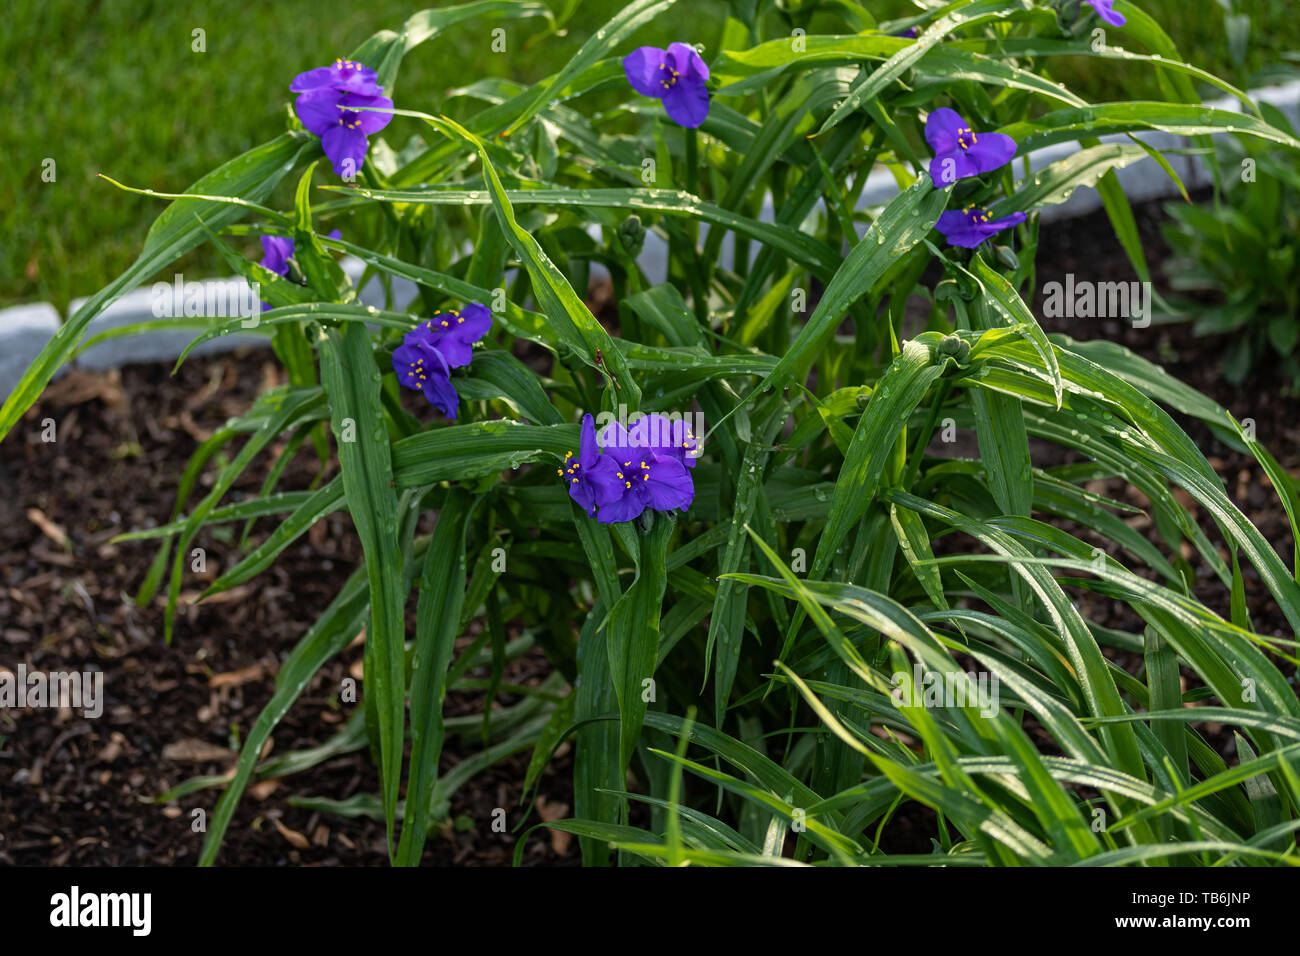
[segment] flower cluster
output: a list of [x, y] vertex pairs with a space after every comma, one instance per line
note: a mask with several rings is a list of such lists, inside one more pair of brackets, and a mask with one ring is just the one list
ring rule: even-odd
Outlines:
[[491, 313], [486, 306], [471, 302], [461, 309], [439, 314], [407, 333], [402, 345], [393, 351], [392, 362], [400, 384], [408, 388], [421, 390], [429, 401], [449, 419], [457, 419], [459, 396], [450, 379], [451, 369], [468, 366], [472, 359], [472, 345], [486, 335], [492, 324]]
[[[935, 188], [951, 186], [959, 179], [975, 176], [998, 169], [1010, 162], [1017, 149], [1017, 144], [1011, 137], [998, 133], [976, 133], [955, 110], [940, 107], [928, 115], [925, 131], [926, 140], [935, 152], [929, 172]], [[953, 245], [973, 249], [1000, 231], [1025, 221], [1027, 217], [1022, 211], [999, 219], [991, 219], [989, 211], [981, 205], [971, 204], [959, 210], [949, 210], [939, 217], [935, 227]]]
[[694, 467], [700, 452], [697, 440], [686, 423], [655, 413], [639, 419], [629, 429], [614, 421], [606, 426], [598, 441], [593, 418], [590, 414], [583, 417], [578, 454], [566, 453], [564, 466], [556, 472], [568, 482], [570, 498], [605, 524], [634, 520], [648, 508], [658, 511], [689, 508], [694, 498], [694, 486], [689, 469]]
[[392, 120], [392, 114], [375, 110], [391, 110], [394, 105], [378, 84], [375, 71], [356, 61], [338, 59], [330, 66], [310, 70], [296, 76], [290, 86], [291, 91], [299, 93], [295, 105], [298, 117], [309, 131], [321, 138], [322, 147], [337, 175], [350, 179], [361, 169], [368, 147], [367, 136], [383, 129]]

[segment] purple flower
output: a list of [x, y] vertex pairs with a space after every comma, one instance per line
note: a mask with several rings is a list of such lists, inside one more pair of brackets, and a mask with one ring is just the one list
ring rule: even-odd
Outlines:
[[421, 390], [429, 401], [449, 419], [456, 420], [459, 401], [458, 393], [450, 381], [450, 368], [441, 353], [430, 345], [417, 328], [404, 337], [404, 344], [394, 351], [392, 361], [400, 384], [408, 388]]
[[375, 72], [354, 61], [337, 60], [334, 65], [304, 72], [293, 79], [290, 90], [301, 93], [294, 104], [299, 118], [308, 130], [321, 138], [322, 146], [337, 175], [349, 179], [361, 169], [368, 146], [367, 136], [383, 129], [392, 119], [392, 113], [373, 111], [393, 109], [393, 101], [382, 95], [383, 89], [377, 85]]
[[705, 84], [709, 77], [709, 69], [694, 48], [685, 43], [673, 42], [666, 50], [647, 46], [639, 48], [624, 58], [623, 63], [628, 82], [641, 95], [662, 99], [670, 118], [683, 127], [692, 128], [700, 126], [708, 115], [710, 96]]
[[990, 220], [988, 210], [983, 206], [972, 205], [960, 210], [954, 210], [942, 213], [935, 226], [947, 239], [949, 244], [966, 248], [975, 248], [997, 232], [1025, 221], [1027, 217], [1022, 211], [1001, 219]]
[[292, 82], [290, 88], [292, 92], [300, 93], [322, 89], [330, 89], [367, 95], [380, 95], [383, 91], [377, 83], [377, 73], [359, 62], [338, 58], [331, 66], [318, 68], [298, 74]]
[[919, 37], [920, 33], [920, 27], [915, 26], [902, 32], [892, 34], [894, 37], [915, 39]]
[[939, 108], [930, 113], [925, 127], [925, 138], [936, 153], [929, 170], [935, 188], [950, 186], [959, 179], [977, 175], [997, 169], [1009, 162], [1016, 152], [1017, 146], [1012, 137], [997, 133], [975, 133], [955, 110], [947, 108]]
[[293, 238], [263, 235], [260, 240], [264, 253], [260, 265], [277, 274], [283, 276], [288, 276], [288, 260], [294, 256], [295, 246]]
[[483, 337], [492, 326], [491, 313], [484, 305], [469, 302], [463, 309], [438, 314], [404, 335], [403, 345], [393, 352], [393, 366], [400, 383], [405, 387], [422, 390], [429, 401], [450, 419], [456, 420], [459, 398], [450, 380], [450, 369], [468, 366], [472, 359], [472, 345]]
[[557, 474], [569, 481], [569, 496], [587, 511], [588, 517], [596, 515], [597, 505], [605, 505], [622, 497], [626, 489], [617, 461], [608, 455], [600, 453], [597, 443], [593, 417], [588, 413], [582, 420], [579, 453], [575, 459], [572, 452], [566, 453], [564, 467], [557, 470]]
[[[261, 235], [260, 240], [264, 253], [260, 265], [272, 272], [285, 277], [289, 276], [289, 262], [295, 254], [295, 244], [292, 238], [267, 235]], [[334, 239], [341, 239], [341, 232], [337, 229], [329, 233], [328, 237]], [[273, 307], [268, 303], [262, 300], [262, 311], [268, 310]]]
[[484, 337], [492, 325], [491, 313], [484, 305], [469, 302], [463, 309], [438, 314], [417, 328], [412, 334], [419, 333], [429, 345], [439, 351], [450, 368], [457, 368], [469, 365], [472, 358], [472, 345]]
[[646, 508], [661, 511], [689, 508], [694, 496], [693, 480], [683, 462], [670, 453], [661, 454], [649, 447], [632, 445], [633, 436], [616, 422], [607, 426], [600, 442], [619, 468], [614, 475], [624, 486], [618, 499], [600, 503], [597, 518], [603, 523], [609, 524], [636, 519]]
[[1121, 27], [1127, 23], [1125, 16], [1114, 11], [1113, 7], [1115, 0], [1085, 0], [1096, 12], [1103, 21], [1112, 26]]
[[626, 443], [631, 446], [648, 450], [660, 457], [674, 458], [688, 468], [693, 468], [700, 453], [698, 443], [689, 424], [682, 418], [670, 418], [658, 413], [652, 413], [639, 419], [628, 429]]

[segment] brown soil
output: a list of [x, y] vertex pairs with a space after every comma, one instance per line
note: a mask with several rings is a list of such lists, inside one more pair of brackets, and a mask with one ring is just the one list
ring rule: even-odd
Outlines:
[[[106, 699], [100, 720], [49, 708], [0, 711], [0, 864], [158, 865], [195, 863], [204, 837], [191, 829], [195, 807], [210, 812], [220, 790], [206, 789], [163, 805], [152, 799], [195, 775], [225, 773], [240, 735], [247, 733], [271, 694], [283, 658], [360, 561], [359, 547], [345, 514], [323, 520], [256, 579], [199, 606], [187, 602], [235, 556], [238, 531], [203, 534], [194, 544], [206, 550], [206, 571], [186, 574], [173, 644], [163, 644], [163, 596], [140, 608], [133, 600], [155, 551], [154, 542], [109, 543], [112, 536], [169, 521], [179, 475], [200, 440], [248, 405], [279, 374], [268, 351], [187, 363], [173, 379], [161, 365], [130, 366], [101, 376], [73, 372], [55, 383], [0, 450], [0, 665], [12, 670], [100, 670]], [[385, 864], [383, 823], [328, 815], [289, 805], [290, 795], [339, 799], [378, 792], [376, 774], [368, 753], [361, 751], [334, 758], [303, 773], [251, 786], [226, 833], [220, 862], [245, 865]], [[504, 808], [509, 829], [525, 819], [519, 790], [530, 755], [526, 750], [473, 779], [454, 797], [450, 823], [430, 837], [426, 864], [509, 865], [516, 836], [492, 831], [494, 808]], [[359, 644], [325, 666], [273, 733], [274, 754], [320, 745], [340, 729], [351, 708], [338, 702], [342, 679], [361, 675]], [[570, 759], [564, 750], [541, 782], [539, 800], [548, 817], [565, 815], [571, 804]], [[578, 850], [565, 836], [530, 838], [526, 864], [576, 863]], [[536, 685], [550, 672], [543, 656], [534, 652], [508, 666], [506, 682]], [[317, 468], [313, 451], [300, 450], [280, 487], [306, 488]], [[482, 711], [480, 694], [449, 693], [448, 715]], [[444, 755], [444, 771], [477, 749], [452, 738]], [[228, 500], [255, 494], [264, 471], [254, 467]], [[46, 418], [56, 421], [56, 442], [41, 441]], [[259, 519], [253, 541], [274, 527], [274, 519]]]

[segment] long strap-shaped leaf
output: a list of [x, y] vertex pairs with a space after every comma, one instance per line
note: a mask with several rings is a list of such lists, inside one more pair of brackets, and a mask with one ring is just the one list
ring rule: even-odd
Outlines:
[[[503, 195], [512, 205], [535, 204], [640, 210], [698, 219], [758, 240], [783, 252], [812, 269], [823, 279], [829, 279], [842, 260], [836, 252], [824, 243], [788, 226], [755, 220], [701, 199], [683, 190], [624, 188], [573, 189], [558, 187], [505, 191]], [[484, 191], [458, 187], [429, 186], [409, 189], [367, 189], [362, 192], [365, 197], [386, 202], [456, 206], [492, 204], [494, 197]]]
[[1254, 116], [1189, 104], [1157, 102], [1118, 102], [1057, 110], [1031, 121], [1013, 123], [999, 130], [1017, 141], [1020, 156], [1057, 143], [1118, 133], [1158, 130], [1178, 135], [1191, 136], [1224, 132], [1242, 133], [1300, 150], [1300, 140]]
[[933, 190], [927, 177], [893, 199], [845, 259], [829, 284], [810, 318], [778, 363], [761, 384], [765, 386], [782, 383], [799, 369], [803, 368], [821, 351], [850, 306], [874, 287], [893, 263], [920, 242], [932, 228], [946, 205], [948, 192], [944, 190]]
[[363, 548], [371, 599], [371, 618], [366, 640], [364, 665], [367, 713], [373, 705], [380, 752], [382, 789], [390, 853], [401, 773], [405, 718], [404, 606], [406, 586], [398, 537], [397, 505], [390, 448], [380, 397], [380, 376], [374, 361], [370, 337], [363, 324], [349, 323], [345, 328], [325, 330], [319, 342], [323, 382], [328, 395], [346, 499]]
[[[1079, 678], [1092, 716], [1117, 716], [1127, 712], [1099, 647], [1078, 610], [1069, 600], [1047, 567], [1034, 562], [1032, 554], [1012, 536], [993, 529], [988, 525], [933, 503], [896, 490], [885, 492], [888, 499], [900, 505], [937, 519], [976, 537], [993, 550], [1003, 556], [1033, 591], [1063, 639], [1072, 665]], [[1102, 733], [1106, 749], [1117, 767], [1134, 776], [1142, 777], [1143, 764], [1134, 733], [1107, 734]]]
[[467, 492], [457, 487], [448, 494], [426, 553], [417, 614], [417, 631], [411, 667], [411, 753], [405, 816], [396, 858], [397, 865], [416, 866], [420, 859], [429, 827], [432, 794], [444, 737], [442, 703], [447, 668], [450, 664], [454, 641], [458, 634], [467, 578], [465, 547], [466, 528], [472, 502]]
[[660, 623], [667, 580], [666, 554], [674, 523], [667, 514], [656, 513], [652, 530], [641, 538], [637, 577], [612, 609], [607, 623], [608, 633], [606, 639], [610, 668], [620, 713], [620, 771], [625, 775], [638, 741], [650, 697], [647, 692], [653, 684], [653, 676], [659, 654]]

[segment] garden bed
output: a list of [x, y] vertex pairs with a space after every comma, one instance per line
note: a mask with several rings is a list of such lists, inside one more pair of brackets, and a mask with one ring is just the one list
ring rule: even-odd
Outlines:
[[[72, 372], [46, 391], [0, 454], [0, 647], [4, 660], [46, 670], [88, 667], [105, 671], [105, 718], [93, 722], [58, 710], [6, 711], [0, 729], [0, 864], [193, 864], [203, 839], [191, 829], [191, 810], [215, 802], [215, 788], [161, 805], [151, 799], [193, 776], [227, 772], [244, 735], [269, 698], [281, 659], [362, 559], [345, 511], [320, 522], [264, 574], [208, 603], [182, 608], [172, 646], [162, 644], [163, 598], [141, 608], [131, 601], [155, 553], [154, 542], [109, 543], [115, 535], [168, 521], [179, 475], [198, 443], [283, 375], [266, 351], [194, 359], [172, 378], [168, 364], [135, 365], [101, 374]], [[384, 824], [366, 817], [347, 818], [289, 804], [291, 795], [343, 800], [379, 789], [375, 764], [364, 750], [336, 757], [295, 775], [254, 784], [236, 811], [220, 858], [226, 864], [384, 864]], [[1254, 418], [1260, 439], [1292, 474], [1300, 473], [1300, 404], [1283, 396], [1283, 382], [1258, 380], [1247, 393], [1221, 381], [1217, 369], [1221, 341], [1191, 336], [1185, 325], [1136, 329], [1115, 320], [1044, 320], [1045, 331], [1121, 342], [1244, 418]], [[525, 749], [472, 779], [452, 800], [451, 820], [424, 850], [426, 864], [509, 865], [516, 835], [492, 831], [493, 809], [505, 808], [510, 830], [523, 820], [520, 789], [531, 752]], [[1247, 516], [1283, 555], [1292, 548], [1287, 517], [1253, 459], [1224, 447], [1202, 424], [1174, 410]], [[1069, 272], [1115, 278], [1132, 274], [1103, 213], [1043, 231], [1038, 272], [1040, 283]], [[336, 690], [346, 676], [360, 677], [360, 643], [324, 667], [273, 734], [275, 755], [323, 744], [345, 722]], [[572, 759], [565, 745], [542, 779], [529, 823], [572, 814]], [[931, 825], [909, 826], [912, 817], [933, 817], [929, 809], [909, 803], [888, 829], [882, 847], [894, 852], [926, 852]], [[1246, 568], [1246, 597], [1258, 633], [1285, 636], [1286, 622], [1251, 568]], [[534, 865], [576, 864], [577, 843], [559, 832], [531, 837], [523, 861]], [[187, 578], [187, 591], [215, 578], [236, 542], [204, 533], [197, 542], [210, 557], [206, 571]], [[536, 686], [550, 670], [536, 648], [509, 664], [507, 682]], [[1135, 209], [1149, 259], [1158, 272], [1160, 206], [1152, 203]], [[316, 471], [311, 452], [303, 449], [285, 476], [284, 488], [305, 488]], [[484, 703], [478, 691], [452, 691], [445, 706], [448, 717], [477, 713]], [[1227, 616], [1230, 596], [1216, 580], [1206, 579], [1198, 594], [1207, 606]], [[444, 771], [479, 749], [476, 740], [461, 748], [453, 736], [442, 758]], [[1087, 596], [1089, 618], [1114, 627], [1132, 627], [1132, 614], [1109, 621], [1095, 596]], [[1206, 734], [1226, 756], [1234, 745], [1230, 732]], [[41, 421], [57, 421], [57, 443], [41, 442]], [[254, 470], [235, 489], [253, 495], [262, 475]], [[1095, 489], [1119, 497], [1132, 493], [1117, 479]], [[275, 527], [272, 519], [261, 519], [253, 539]]]

